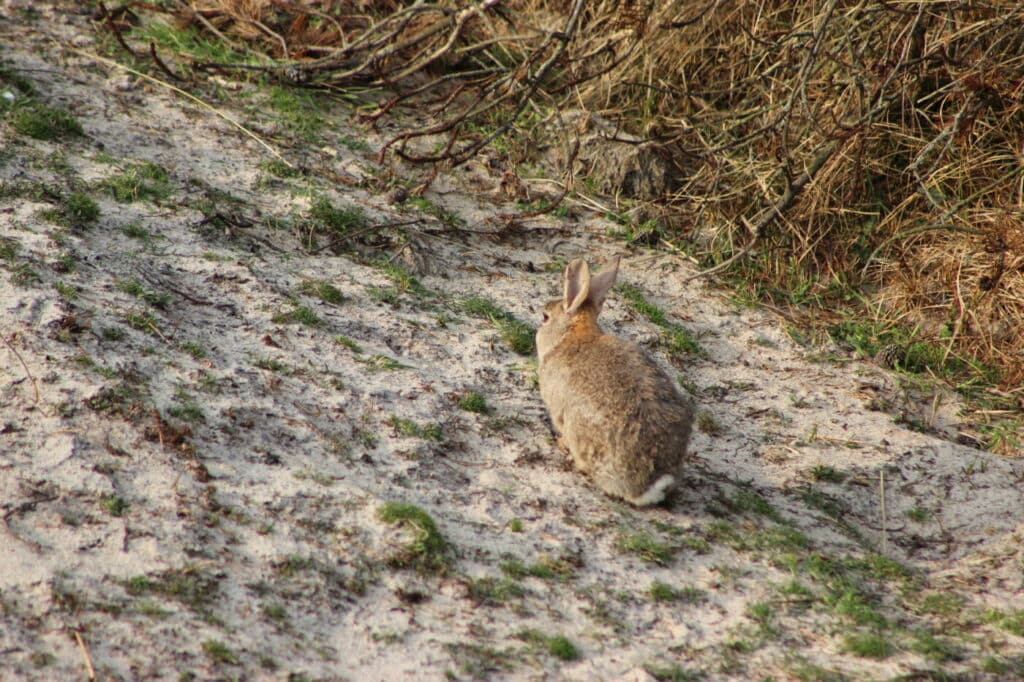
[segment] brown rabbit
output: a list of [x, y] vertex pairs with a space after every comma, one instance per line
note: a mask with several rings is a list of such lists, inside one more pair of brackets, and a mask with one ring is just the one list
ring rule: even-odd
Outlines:
[[539, 361], [540, 391], [562, 445], [568, 448], [577, 468], [592, 479], [606, 493], [639, 506], [658, 504], [676, 484], [679, 470], [685, 460], [693, 417], [692, 405], [677, 390], [672, 380], [635, 344], [603, 333], [597, 322], [602, 305], [617, 277], [619, 258], [592, 278], [586, 262], [576, 258], [564, 269], [564, 298], [547, 303], [536, 339]]

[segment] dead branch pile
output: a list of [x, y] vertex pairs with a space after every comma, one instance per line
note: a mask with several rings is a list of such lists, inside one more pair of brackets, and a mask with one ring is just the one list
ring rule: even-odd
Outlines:
[[[999, 365], [1009, 386], [1024, 381], [1024, 30], [1024, 6], [1016, 0], [824, 0], [659, 0], [649, 3], [607, 0], [467, 0], [357, 2], [334, 0], [178, 0], [174, 12], [183, 23], [276, 60], [267, 69], [283, 79], [328, 87], [371, 83], [391, 90], [371, 119], [411, 102], [434, 115], [436, 123], [400, 134], [388, 144], [399, 156], [418, 161], [461, 163], [513, 127], [524, 112], [534, 116], [568, 105], [600, 112], [631, 133], [647, 136], [676, 167], [680, 181], [665, 202], [671, 209], [674, 238], [691, 238], [714, 269], [770, 281], [778, 291], [794, 281], [811, 281], [809, 297], [830, 305], [839, 290], [864, 290], [888, 316], [919, 324], [922, 334], [961, 356]], [[445, 136], [438, 152], [417, 151], [407, 143], [422, 135]], [[198, 63], [199, 69], [225, 69], [228, 65]]]
[[[635, 37], [643, 19], [614, 20], [616, 31], [589, 32], [596, 18], [585, 0], [527, 13], [496, 0], [441, 0], [437, 2], [377, 2], [256, 0], [181, 0], [173, 12], [182, 24], [199, 28], [240, 49], [257, 49], [276, 60], [271, 66], [194, 61], [198, 70], [259, 70], [291, 83], [336, 89], [359, 85], [384, 87], [394, 93], [365, 117], [374, 122], [400, 105], [413, 105], [436, 116], [435, 124], [409, 130], [389, 141], [381, 155], [393, 149], [405, 161], [462, 164], [495, 139], [510, 131], [524, 111], [559, 95], [608, 71], [636, 44]], [[437, 152], [411, 151], [409, 141], [442, 135], [446, 141]]]

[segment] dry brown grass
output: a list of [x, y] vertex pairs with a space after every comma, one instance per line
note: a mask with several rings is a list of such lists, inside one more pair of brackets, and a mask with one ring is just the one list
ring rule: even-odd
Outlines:
[[[756, 272], [782, 291], [795, 280], [813, 281], [810, 292], [828, 310], [838, 290], [868, 292], [869, 308], [918, 327], [922, 340], [946, 345], [951, 353], [1000, 367], [1004, 387], [1017, 388], [1024, 379], [1024, 31], [1024, 6], [1015, 0], [870, 2], [856, 1], [721, 0], [636, 2], [547, 0], [471, 3], [460, 0], [426, 3], [259, 0], [193, 0], [181, 20], [289, 62], [282, 74], [334, 85], [360, 80], [390, 86], [398, 95], [385, 101], [377, 116], [401, 102], [433, 102], [440, 124], [426, 130], [450, 135], [446, 148], [421, 160], [461, 163], [523, 113], [583, 105], [657, 141], [679, 169], [682, 181], [668, 197], [670, 238], [700, 253], [705, 263], [738, 277]], [[394, 148], [404, 155], [406, 137]]]
[[797, 2], [770, 0], [759, 2], [655, 3], [644, 39], [624, 63], [587, 87], [585, 102], [623, 115], [634, 127], [661, 135], [667, 147], [675, 149], [685, 179], [672, 201], [684, 217], [679, 226], [706, 247], [711, 263], [738, 254], [771, 254], [780, 285], [797, 269], [818, 281], [817, 289], [824, 297], [837, 278], [853, 287], [877, 290], [876, 299], [891, 316], [920, 326], [924, 338], [1004, 369], [1003, 384], [1014, 388], [1024, 379], [1024, 189], [1024, 7], [1016, 2]]

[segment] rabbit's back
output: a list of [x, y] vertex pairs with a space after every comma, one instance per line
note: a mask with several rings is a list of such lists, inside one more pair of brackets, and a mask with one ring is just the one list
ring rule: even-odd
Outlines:
[[578, 468], [592, 476], [597, 484], [611, 494], [630, 500], [639, 498], [663, 475], [676, 475], [685, 458], [692, 421], [692, 405], [679, 392], [672, 381], [639, 346], [605, 334], [566, 339], [545, 358], [539, 372], [541, 393], [551, 412], [553, 421]]

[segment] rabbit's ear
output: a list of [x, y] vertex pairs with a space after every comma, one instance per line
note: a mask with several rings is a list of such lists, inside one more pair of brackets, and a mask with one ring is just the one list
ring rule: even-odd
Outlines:
[[617, 255], [612, 262], [604, 267], [598, 274], [594, 275], [590, 282], [588, 298], [595, 307], [597, 312], [599, 313], [606, 298], [608, 293], [614, 284], [616, 280], [620, 259]]
[[575, 259], [567, 265], [564, 276], [564, 289], [563, 308], [566, 313], [573, 314], [587, 300], [591, 280], [588, 265], [581, 259]]

